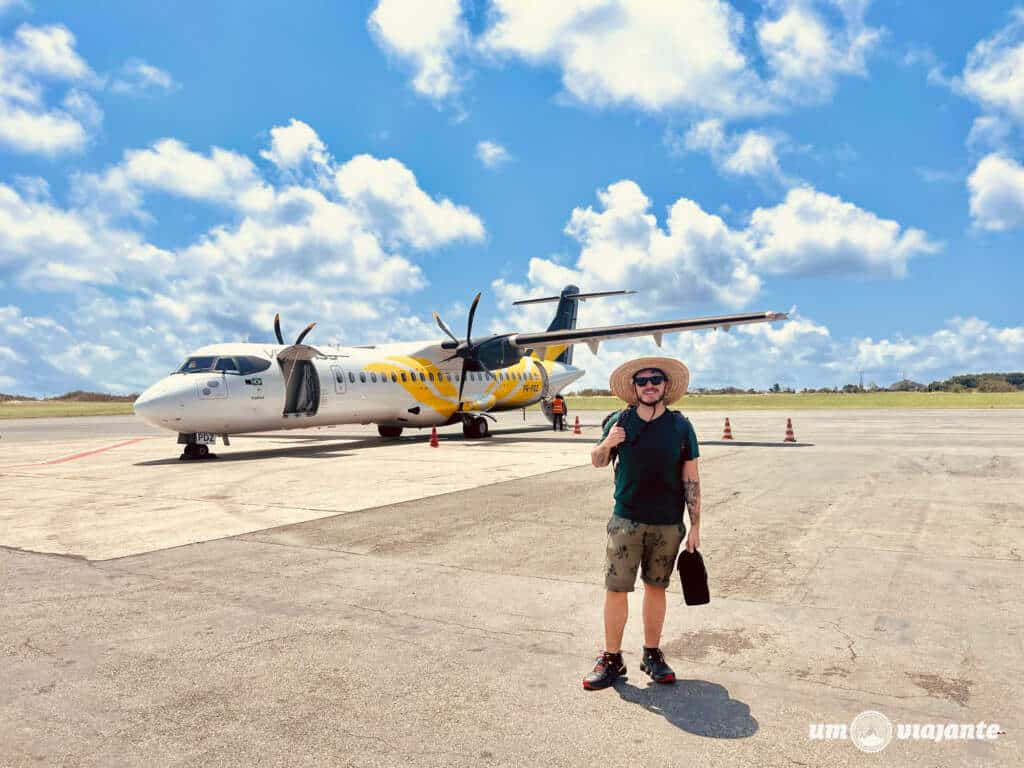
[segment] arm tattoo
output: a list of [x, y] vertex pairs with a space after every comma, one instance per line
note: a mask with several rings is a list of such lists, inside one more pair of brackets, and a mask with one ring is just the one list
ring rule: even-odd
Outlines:
[[700, 485], [699, 481], [691, 480], [684, 480], [684, 495], [690, 518], [692, 524], [698, 524], [700, 520]]

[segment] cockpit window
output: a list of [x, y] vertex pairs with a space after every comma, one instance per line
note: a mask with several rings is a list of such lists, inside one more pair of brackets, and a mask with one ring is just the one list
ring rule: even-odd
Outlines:
[[176, 372], [183, 373], [202, 372], [212, 370], [215, 362], [217, 358], [213, 356], [197, 356], [188, 358]]
[[239, 373], [246, 375], [257, 373], [267, 370], [271, 364], [269, 360], [256, 356], [245, 356], [236, 358]]
[[175, 372], [180, 373], [206, 372], [215, 371], [247, 375], [267, 370], [271, 364], [269, 360], [258, 356], [242, 356], [236, 357], [220, 356], [194, 356], [188, 358]]

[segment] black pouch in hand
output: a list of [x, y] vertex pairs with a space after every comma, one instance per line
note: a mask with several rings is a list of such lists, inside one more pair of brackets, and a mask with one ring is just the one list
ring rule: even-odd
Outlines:
[[684, 548], [680, 553], [677, 562], [677, 566], [684, 595], [685, 605], [700, 605], [707, 604], [710, 600], [706, 569], [701, 555], [697, 549], [692, 553]]

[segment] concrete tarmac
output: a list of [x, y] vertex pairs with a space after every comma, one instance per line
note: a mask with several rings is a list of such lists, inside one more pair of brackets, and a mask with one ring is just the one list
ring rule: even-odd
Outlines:
[[[692, 417], [702, 443], [703, 551], [710, 575], [712, 604], [687, 609], [674, 580], [662, 645], [680, 680], [674, 687], [651, 684], [639, 670], [641, 584], [632, 598], [624, 650], [630, 678], [609, 691], [585, 692], [579, 684], [600, 648], [604, 530], [611, 508], [611, 472], [588, 466], [601, 414], [583, 414], [584, 434], [553, 433], [531, 415], [505, 414], [487, 441], [464, 441], [457, 429], [443, 430], [440, 448], [427, 447], [427, 433], [384, 443], [370, 427], [345, 427], [234, 438], [214, 462], [180, 462], [173, 434], [158, 436], [135, 420], [89, 419], [94, 429], [62, 420], [39, 421], [21, 430], [0, 423], [0, 766], [215, 766], [282, 765], [420, 766], [845, 765], [1022, 765], [1024, 712], [1016, 687], [1024, 677], [1024, 566], [1024, 411], [985, 411], [817, 411], [792, 414], [798, 445], [782, 444], [786, 415], [763, 412], [730, 413], [735, 442], [718, 441], [724, 414], [701, 412]], [[879, 755], [862, 752], [848, 739], [811, 739], [814, 724], [846, 724], [869, 709], [900, 725], [999, 724], [996, 739], [938, 741], [895, 737]]]

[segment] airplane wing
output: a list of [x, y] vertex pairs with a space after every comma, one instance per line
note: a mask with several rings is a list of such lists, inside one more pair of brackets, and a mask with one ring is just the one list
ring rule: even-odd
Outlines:
[[727, 330], [734, 325], [769, 322], [787, 319], [787, 313], [771, 312], [756, 313], [727, 315], [646, 323], [635, 323], [613, 326], [569, 329], [511, 335], [508, 340], [512, 345], [521, 348], [531, 347], [536, 351], [552, 346], [565, 346], [586, 343], [595, 355], [601, 341], [642, 336], [651, 336], [660, 348], [663, 334], [713, 328], [723, 328]]

